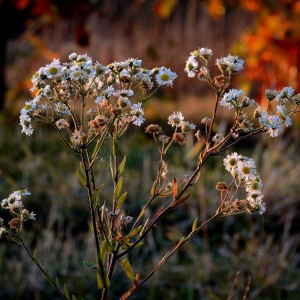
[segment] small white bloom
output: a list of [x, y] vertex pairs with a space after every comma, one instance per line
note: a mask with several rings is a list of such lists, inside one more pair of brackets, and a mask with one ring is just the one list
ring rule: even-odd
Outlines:
[[234, 73], [239, 71], [243, 69], [244, 61], [236, 56], [233, 56], [229, 54], [227, 57], [224, 57], [216, 60], [216, 64], [219, 68], [222, 71], [226, 71]]
[[182, 121], [183, 123], [184, 118], [181, 112], [175, 112], [171, 114], [168, 118], [168, 125], [169, 123], [172, 127], [181, 126]]
[[270, 137], [278, 137], [283, 130], [282, 121], [277, 115], [271, 115], [266, 118], [260, 118], [260, 123], [261, 121], [262, 125], [269, 129], [267, 131]]
[[284, 103], [288, 101], [290, 97], [291, 98], [294, 94], [295, 90], [291, 87], [284, 87], [277, 95], [275, 99], [276, 101], [280, 103]]
[[61, 74], [61, 65], [59, 59], [54, 59], [51, 63], [46, 65], [43, 70], [45, 75], [50, 79], [59, 77]]
[[239, 177], [247, 182], [251, 181], [257, 176], [256, 172], [256, 168], [254, 160], [249, 158], [244, 158], [238, 162], [237, 165], [237, 173]]
[[29, 136], [33, 133], [33, 128], [31, 122], [32, 121], [30, 117], [30, 116], [25, 113], [24, 113], [20, 115], [20, 124], [22, 127], [22, 131], [20, 132], [24, 133]]
[[60, 115], [71, 115], [71, 112], [69, 108], [63, 103], [56, 103], [55, 106], [55, 111]]
[[133, 124], [138, 125], [136, 126], [141, 126], [141, 124], [145, 121], [144, 116], [144, 111], [142, 107], [142, 103], [140, 101], [139, 103], [133, 104], [131, 107], [131, 112]]
[[237, 108], [238, 106], [238, 98], [245, 93], [242, 90], [230, 89], [228, 93], [225, 93], [220, 102], [220, 105], [229, 108], [227, 109]]
[[282, 105], [278, 105], [277, 108], [277, 114], [282, 121], [286, 123], [285, 124], [287, 127], [291, 125], [292, 125], [292, 120], [289, 115], [288, 115], [286, 111], [286, 107]]
[[242, 156], [235, 152], [234, 152], [230, 154], [223, 160], [224, 165], [226, 170], [232, 174], [233, 170], [237, 168], [238, 161], [239, 162], [242, 158]]
[[159, 70], [158, 74], [155, 77], [158, 85], [161, 86], [172, 86], [173, 82], [177, 77], [176, 73], [171, 71], [170, 69], [163, 67], [162, 66]]
[[195, 77], [198, 65], [198, 61], [196, 60], [194, 56], [191, 56], [187, 59], [186, 64], [184, 71], [187, 73], [188, 77], [192, 78]]

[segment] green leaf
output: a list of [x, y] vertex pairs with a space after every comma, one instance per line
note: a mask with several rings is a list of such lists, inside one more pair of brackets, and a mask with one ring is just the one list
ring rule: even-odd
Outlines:
[[110, 283], [107, 272], [106, 271], [102, 260], [101, 259], [99, 252], [97, 255], [97, 281], [98, 287], [99, 289], [108, 288], [110, 284]]
[[124, 237], [125, 240], [128, 239], [132, 238], [134, 236], [141, 230], [142, 226], [141, 224], [140, 226], [139, 226], [130, 232], [129, 234]]
[[95, 263], [87, 261], [83, 261], [83, 265], [88, 268], [91, 269], [97, 269], [97, 265]]
[[135, 276], [131, 266], [127, 258], [124, 258], [119, 261], [119, 262], [126, 275], [132, 283], [133, 281], [134, 283], [135, 277]]
[[85, 174], [82, 167], [82, 163], [81, 165], [77, 170], [77, 176], [79, 177], [81, 184], [85, 187], [87, 186], [87, 182]]
[[193, 223], [192, 227], [192, 231], [194, 231], [195, 230], [197, 226], [198, 218], [196, 218]]
[[112, 158], [110, 155], [110, 167], [112, 179], [114, 180], [114, 170], [113, 165]]
[[117, 202], [117, 200], [120, 196], [123, 182], [123, 177], [120, 177], [116, 186], [114, 193], [114, 198]]
[[126, 162], [126, 155], [124, 155], [124, 157], [122, 161], [119, 166], [118, 170], [119, 174], [122, 174], [123, 173]]
[[67, 287], [67, 284], [64, 284], [64, 293], [67, 299], [70, 300], [70, 294]]
[[122, 209], [120, 208], [122, 207], [124, 200], [125, 200], [127, 196], [127, 192], [125, 192], [118, 198], [116, 206], [116, 210]]
[[98, 151], [100, 147], [101, 143], [100, 144], [100, 139], [98, 139], [93, 151], [92, 158], [93, 160]]
[[74, 296], [76, 295], [72, 295], [72, 299], [71, 297], [72, 300], [76, 300], [78, 299]]
[[98, 189], [97, 187], [96, 190], [93, 192], [92, 197], [93, 198], [91, 198], [93, 202], [96, 201], [98, 200], [96, 199], [98, 199], [103, 188], [104, 184], [100, 184], [102, 185], [99, 185]]
[[60, 290], [60, 285], [58, 277], [56, 277], [56, 284], [59, 290]]

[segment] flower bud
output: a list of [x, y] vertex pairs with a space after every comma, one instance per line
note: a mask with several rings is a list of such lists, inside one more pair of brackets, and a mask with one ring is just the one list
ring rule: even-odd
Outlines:
[[277, 96], [277, 92], [276, 90], [272, 90], [268, 89], [265, 91], [265, 95], [268, 100], [271, 101]]

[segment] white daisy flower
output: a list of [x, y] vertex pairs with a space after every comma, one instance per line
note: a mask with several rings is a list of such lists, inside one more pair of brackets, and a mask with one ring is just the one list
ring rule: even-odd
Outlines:
[[225, 168], [228, 172], [232, 173], [234, 169], [238, 168], [237, 167], [238, 162], [242, 159], [242, 156], [235, 152], [234, 152], [230, 154], [223, 160], [223, 161]]
[[132, 123], [138, 126], [142, 126], [140, 125], [145, 121], [144, 116], [144, 111], [142, 107], [142, 103], [138, 102], [140, 103], [134, 104], [131, 107]]
[[175, 112], [171, 114], [168, 118], [168, 124], [169, 124], [173, 127], [177, 127], [181, 126], [182, 122], [183, 122], [184, 118], [181, 112]]
[[237, 107], [237, 102], [239, 97], [245, 93], [242, 90], [230, 89], [228, 93], [225, 93], [220, 102], [220, 105], [229, 108], [227, 109], [231, 109]]
[[158, 73], [155, 77], [158, 85], [161, 86], [172, 86], [173, 82], [177, 77], [176, 73], [171, 71], [170, 69], [163, 67], [161, 67], [158, 72]]
[[237, 173], [239, 177], [247, 182], [252, 181], [256, 176], [256, 168], [254, 160], [249, 158], [244, 158], [238, 162], [237, 165]]
[[58, 114], [59, 115], [71, 115], [71, 112], [69, 108], [63, 103], [56, 103], [55, 106], [55, 110]]
[[50, 79], [59, 77], [61, 74], [61, 65], [59, 59], [54, 59], [51, 63], [46, 65], [43, 70], [44, 74]]
[[20, 124], [22, 127], [22, 133], [24, 133], [29, 136], [32, 135], [33, 131], [33, 128], [31, 123], [32, 121], [30, 117], [30, 116], [25, 113], [22, 113], [20, 116]]
[[277, 108], [277, 114], [282, 121], [286, 123], [285, 124], [287, 127], [291, 125], [292, 125], [292, 120], [289, 115], [288, 115], [286, 111], [286, 107], [282, 105], [278, 105]]
[[191, 56], [187, 59], [185, 68], [184, 70], [187, 74], [189, 78], [191, 78], [195, 77], [198, 65], [198, 61], [196, 60], [194, 56]]
[[283, 130], [282, 121], [277, 115], [271, 115], [266, 118], [260, 118], [260, 120], [261, 124], [267, 128], [268, 128], [267, 134], [268, 133], [270, 137], [278, 137]]
[[284, 103], [288, 101], [290, 97], [292, 97], [294, 94], [295, 90], [291, 87], [284, 87], [277, 95], [275, 98], [276, 101], [280, 103]]

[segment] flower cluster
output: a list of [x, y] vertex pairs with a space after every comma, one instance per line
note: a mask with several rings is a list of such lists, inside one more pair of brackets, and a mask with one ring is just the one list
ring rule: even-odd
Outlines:
[[257, 107], [254, 113], [254, 117], [258, 118], [259, 122], [265, 129], [268, 133], [270, 137], [277, 137], [284, 131], [284, 126], [287, 127], [291, 125], [292, 121], [291, 117], [293, 113], [297, 112], [298, 107], [300, 102], [300, 94], [293, 95], [295, 92], [293, 88], [289, 87], [285, 87], [280, 91], [270, 90], [266, 90], [265, 94], [267, 99], [271, 102], [273, 99], [277, 102], [275, 114], [269, 114], [266, 110], [265, 112], [261, 106]]
[[[175, 130], [173, 134], [173, 137], [170, 141], [170, 137], [167, 136], [162, 134], [160, 136], [159, 134], [163, 131], [162, 130], [161, 126], [156, 125], [152, 124], [146, 127], [146, 133], [153, 134], [154, 138], [156, 136], [155, 135], [159, 135], [158, 139], [158, 140], [164, 144], [172, 143], [173, 142], [177, 143], [181, 145], [185, 143], [185, 134], [195, 129], [196, 127], [194, 124], [187, 121], [184, 121], [184, 117], [181, 112], [173, 112], [168, 118], [168, 124], [169, 124], [176, 129]], [[178, 129], [180, 129], [180, 132], [178, 132]]]
[[35, 220], [35, 214], [25, 209], [22, 201], [22, 197], [29, 195], [31, 194], [26, 189], [24, 190], [15, 191], [6, 198], [1, 201], [1, 208], [9, 210], [10, 214], [11, 214], [12, 218], [8, 223], [9, 227], [4, 226], [4, 220], [0, 217], [0, 237], [4, 237], [11, 232], [18, 233], [22, 232], [23, 222], [30, 220]]
[[[58, 59], [54, 59], [50, 64], [40, 68], [32, 78], [33, 86], [31, 90], [35, 95], [34, 99], [27, 101], [20, 115], [20, 123], [23, 133], [30, 136], [33, 132], [32, 121], [38, 121], [52, 124], [67, 136], [72, 146], [79, 147], [88, 143], [110, 125], [118, 126], [123, 128], [131, 123], [140, 126], [144, 121], [144, 114], [143, 103], [152, 90], [167, 86], [171, 86], [177, 75], [169, 69], [164, 67], [149, 70], [142, 67], [142, 60], [132, 58], [119, 62], [115, 62], [108, 65], [103, 65], [98, 62], [94, 63], [88, 55], [80, 55], [72, 52], [69, 56], [70, 61], [62, 64]], [[135, 90], [139, 90], [139, 96], [135, 97]]]
[[263, 201], [263, 195], [261, 190], [263, 185], [261, 180], [259, 176], [256, 171], [256, 166], [254, 160], [250, 158], [240, 155], [235, 152], [226, 157], [224, 160], [224, 165], [227, 171], [232, 175], [235, 180], [236, 187], [244, 186], [247, 194], [246, 199], [242, 200], [237, 200], [233, 202], [233, 206], [235, 210], [241, 211], [245, 210], [251, 213], [258, 212], [262, 214], [266, 211], [266, 207]]
[[[198, 72], [199, 79], [203, 80], [207, 80], [209, 76], [209, 72], [207, 68], [209, 58], [211, 57], [213, 53], [211, 49], [205, 48], [200, 48], [190, 53], [190, 55], [186, 61], [185, 70], [189, 78], [195, 77]], [[236, 56], [229, 55], [226, 57], [216, 59], [216, 64], [221, 72], [222, 76], [226, 71], [228, 74], [232, 74], [242, 70], [243, 69], [244, 61]], [[204, 65], [198, 70], [199, 62]], [[215, 77], [216, 80], [220, 79], [220, 77]]]

